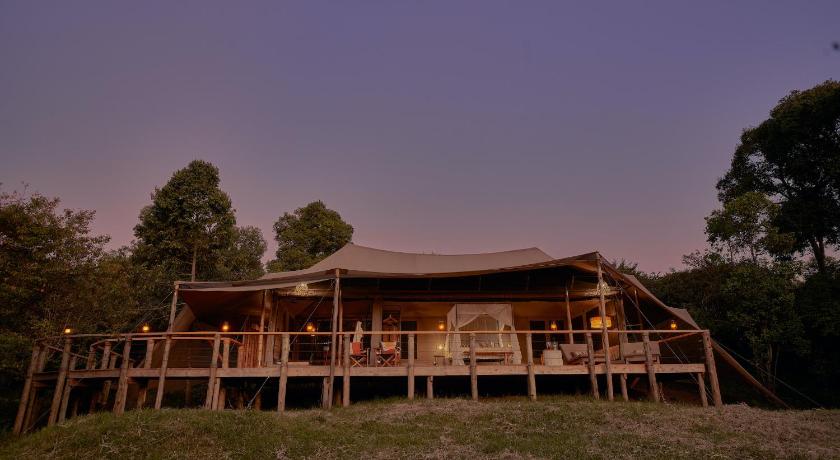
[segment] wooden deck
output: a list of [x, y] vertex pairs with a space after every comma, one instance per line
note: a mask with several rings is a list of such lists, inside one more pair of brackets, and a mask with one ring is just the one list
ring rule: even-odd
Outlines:
[[[613, 381], [618, 377], [621, 398], [628, 400], [627, 379], [634, 375], [647, 379], [650, 399], [660, 401], [657, 374], [688, 374], [696, 381], [702, 405], [707, 405], [706, 378], [709, 382], [712, 401], [715, 406], [722, 404], [708, 330], [690, 330], [608, 331], [627, 341], [630, 336], [641, 337], [645, 352], [644, 362], [632, 362], [628, 359], [604, 359], [604, 353], [598, 354], [593, 346], [593, 335], [598, 336], [600, 331], [510, 331], [526, 343], [520, 364], [478, 362], [476, 336], [482, 334], [499, 334], [499, 331], [478, 331], [461, 334], [468, 337], [464, 365], [454, 365], [451, 360], [436, 364], [414, 357], [415, 336], [426, 334], [449, 334], [441, 331], [399, 332], [407, 336], [408, 354], [397, 366], [351, 366], [350, 351], [352, 333], [301, 333], [291, 332], [259, 333], [187, 332], [109, 335], [75, 335], [42, 340], [35, 344], [14, 428], [15, 434], [27, 431], [38, 425], [38, 397], [51, 396], [46, 426], [58, 423], [78, 413], [81, 398], [77, 393], [71, 405], [71, 393], [84, 391], [88, 396], [88, 411], [107, 408], [120, 415], [127, 408], [162, 407], [167, 381], [206, 381], [205, 409], [224, 409], [225, 391], [239, 379], [260, 378], [277, 380], [277, 410], [284, 411], [289, 378], [322, 378], [322, 405], [330, 408], [334, 399], [344, 405], [350, 404], [350, 388], [354, 377], [404, 377], [407, 382], [407, 398], [414, 399], [416, 379], [425, 379], [427, 397], [434, 397], [434, 377], [463, 377], [469, 379], [472, 399], [478, 399], [480, 376], [521, 376], [529, 398], [537, 399], [536, 376], [549, 375], [588, 376], [593, 397], [614, 400]], [[578, 362], [559, 365], [545, 365], [536, 363], [532, 337], [538, 334], [556, 334], [563, 337], [581, 336], [587, 347], [587, 355]], [[290, 344], [299, 335], [330, 335], [330, 365], [319, 365], [290, 361]], [[669, 341], [691, 337], [702, 343], [702, 357], [694, 362], [661, 362], [651, 351], [653, 342], [666, 346]], [[244, 360], [238, 359], [247, 335], [257, 335], [260, 344], [278, 339], [281, 362], [245, 367]], [[182, 341], [196, 341], [211, 345], [211, 357], [205, 365], [197, 367], [170, 367], [173, 345]], [[341, 379], [341, 395], [333, 393], [336, 379]], [[606, 384], [605, 392], [599, 389], [599, 375]], [[129, 405], [129, 386], [135, 389], [133, 399]], [[155, 400], [146, 400], [150, 389], [154, 390]], [[382, 335], [384, 331], [371, 331], [365, 335]]]

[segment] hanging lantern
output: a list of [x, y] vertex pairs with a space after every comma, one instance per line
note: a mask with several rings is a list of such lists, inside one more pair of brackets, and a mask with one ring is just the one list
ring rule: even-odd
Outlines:
[[63, 333], [66, 335], [69, 335], [73, 333], [73, 332], [72, 328], [68, 327], [66, 327], [63, 329]]
[[224, 321], [221, 326], [221, 328], [220, 328], [222, 332], [228, 332], [230, 329], [230, 325], [228, 321]]
[[[600, 316], [594, 316], [590, 318], [590, 325], [591, 329], [602, 329], [603, 325], [602, 320]], [[606, 316], [606, 327], [611, 329], [612, 325], [612, 320], [610, 316]]]
[[149, 324], [147, 323], [142, 325], [141, 330], [144, 333], [149, 333], [151, 330], [151, 328]]
[[678, 327], [676, 320], [671, 319], [673, 320], [670, 320], [669, 326], [671, 330], [676, 330]]
[[559, 328], [558, 327], [556, 321], [553, 321], [553, 319], [550, 323], [550, 327], [549, 325], [550, 330], [555, 331]]
[[445, 326], [445, 322], [442, 320], [441, 319], [438, 323], [437, 328], [439, 331], [444, 331], [446, 327]]
[[316, 330], [315, 324], [311, 322], [307, 322], [305, 326], [306, 331], [309, 332], [315, 332]]

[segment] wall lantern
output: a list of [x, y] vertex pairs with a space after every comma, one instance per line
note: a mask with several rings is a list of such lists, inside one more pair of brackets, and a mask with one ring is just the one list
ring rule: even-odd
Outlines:
[[315, 324], [311, 322], [307, 322], [305, 326], [306, 331], [309, 332], [315, 332], [316, 330]]
[[230, 325], [228, 321], [224, 321], [221, 326], [221, 328], [220, 328], [222, 332], [228, 332], [230, 329]]
[[142, 325], [141, 330], [144, 333], [149, 333], [151, 330], [151, 328], [149, 324], [147, 323]]
[[676, 330], [678, 326], [678, 325], [676, 321], [672, 319], [673, 320], [670, 320], [669, 326], [671, 330]]
[[439, 320], [441, 321], [438, 321], [437, 329], [440, 331], [444, 331], [446, 327], [445, 328], [445, 323], [443, 320]]
[[437, 346], [437, 350], [442, 351], [444, 350], [444, 345], [442, 344], [438, 344]]
[[73, 332], [72, 328], [68, 327], [66, 327], [63, 329], [63, 333], [66, 335], [69, 335], [73, 333]]
[[550, 330], [555, 331], [558, 329], [557, 322], [552, 320], [549, 326]]
[[[602, 320], [600, 316], [594, 316], [590, 318], [590, 325], [591, 329], [602, 329], [603, 327]], [[606, 327], [609, 328], [613, 326], [611, 317], [606, 315]]]

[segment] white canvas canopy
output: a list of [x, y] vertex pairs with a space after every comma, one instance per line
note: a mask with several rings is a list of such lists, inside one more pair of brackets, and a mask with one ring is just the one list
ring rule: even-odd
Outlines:
[[[479, 334], [476, 338], [476, 345], [480, 350], [490, 352], [498, 351], [501, 357], [512, 352], [512, 364], [521, 364], [521, 353], [518, 341], [516, 337], [511, 304], [455, 304], [447, 314], [447, 330], [453, 332], [458, 332], [497, 330], [498, 334]], [[464, 365], [464, 358], [469, 352], [467, 339], [462, 343], [462, 334], [461, 333], [447, 334], [447, 351], [451, 354], [453, 365]]]

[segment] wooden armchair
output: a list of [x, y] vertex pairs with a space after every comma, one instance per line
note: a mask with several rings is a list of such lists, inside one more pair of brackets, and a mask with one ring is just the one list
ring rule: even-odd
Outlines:
[[368, 365], [368, 350], [364, 348], [362, 342], [351, 342], [350, 363], [350, 367], [363, 367]]
[[398, 341], [387, 342], [383, 341], [379, 347], [375, 349], [376, 366], [383, 367], [395, 367], [400, 365], [401, 351]]

